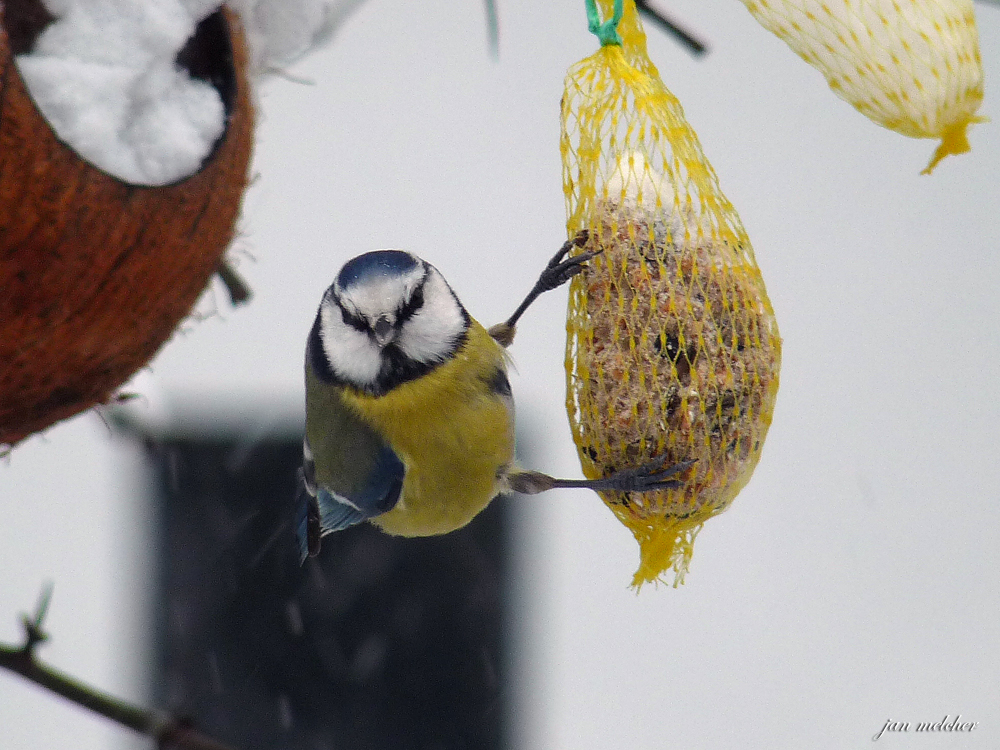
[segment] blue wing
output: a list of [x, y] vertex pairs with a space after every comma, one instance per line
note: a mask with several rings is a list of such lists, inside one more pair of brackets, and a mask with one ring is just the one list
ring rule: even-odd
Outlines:
[[339, 493], [315, 483], [315, 465], [307, 439], [303, 447], [303, 466], [299, 473], [298, 512], [296, 520], [296, 531], [302, 562], [307, 556], [319, 554], [321, 536], [350, 527], [392, 509], [399, 500], [405, 473], [405, 466], [393, 450], [383, 444], [365, 474], [347, 492]]

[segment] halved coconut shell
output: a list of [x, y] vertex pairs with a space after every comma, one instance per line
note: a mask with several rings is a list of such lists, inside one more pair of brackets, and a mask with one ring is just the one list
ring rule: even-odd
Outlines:
[[207, 18], [177, 58], [192, 74], [210, 80], [220, 90], [228, 117], [226, 130], [198, 173], [177, 183], [158, 187], [129, 185], [89, 164], [58, 139], [34, 103], [18, 71], [13, 54], [28, 50], [31, 38], [48, 21], [37, 0], [11, 0], [0, 4], [0, 443], [13, 444], [57, 421], [108, 400], [116, 389], [152, 358], [188, 313], [212, 276], [233, 236], [248, 173], [253, 133], [253, 113], [246, 71], [247, 57], [244, 35], [237, 14], [225, 9]]

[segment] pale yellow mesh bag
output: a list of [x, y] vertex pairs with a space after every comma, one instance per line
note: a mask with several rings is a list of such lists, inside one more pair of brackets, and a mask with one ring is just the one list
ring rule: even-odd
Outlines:
[[966, 133], [970, 123], [985, 121], [976, 115], [983, 97], [983, 72], [972, 0], [740, 0], [763, 26], [787, 43], [800, 57], [823, 73], [833, 91], [873, 121], [908, 137], [940, 139], [939, 145], [923, 173], [929, 173], [944, 156], [970, 151]]
[[[655, 581], [672, 569], [675, 584], [682, 582], [691, 557], [693, 541], [705, 520], [727, 508], [756, 467], [772, 416], [778, 384], [781, 338], [749, 240], [734, 208], [724, 196], [677, 99], [665, 88], [646, 52], [645, 37], [632, 0], [625, 0], [618, 30], [623, 45], [608, 44], [568, 70], [561, 107], [561, 151], [570, 238], [589, 232], [584, 250], [602, 250], [571, 283], [567, 328], [567, 409], [585, 476], [592, 479], [663, 456], [665, 465], [695, 459], [681, 489], [642, 493], [602, 492], [601, 498], [640, 543], [640, 564], [632, 585]], [[605, 18], [612, 17], [613, 0], [599, 0]]]

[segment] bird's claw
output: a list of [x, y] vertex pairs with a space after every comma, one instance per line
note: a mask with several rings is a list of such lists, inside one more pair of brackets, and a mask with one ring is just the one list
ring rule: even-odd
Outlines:
[[584, 247], [589, 240], [590, 234], [588, 229], [581, 230], [572, 238], [563, 243], [559, 250], [550, 260], [547, 265], [550, 268], [559, 265], [563, 258], [575, 247], [580, 248]]
[[663, 469], [663, 464], [667, 457], [664, 453], [648, 462], [639, 466], [621, 470], [613, 473], [605, 480], [617, 490], [629, 492], [642, 492], [671, 489], [677, 489], [685, 485], [685, 480], [673, 478], [680, 474], [684, 474], [697, 460], [682, 461]]
[[564, 257], [574, 248], [583, 248], [589, 240], [589, 230], [581, 230], [576, 236], [564, 243], [556, 254], [549, 262], [540, 277], [537, 288], [540, 292], [552, 290], [560, 286], [576, 275], [585, 270], [587, 261], [603, 251], [603, 248], [584, 252], [569, 258]]

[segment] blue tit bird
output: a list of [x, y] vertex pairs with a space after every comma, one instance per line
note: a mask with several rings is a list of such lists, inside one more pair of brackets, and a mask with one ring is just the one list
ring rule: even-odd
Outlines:
[[510, 319], [488, 330], [471, 317], [441, 273], [431, 264], [402, 250], [377, 250], [353, 258], [344, 265], [324, 295], [307, 340], [305, 363], [306, 423], [296, 528], [302, 558], [319, 553], [321, 536], [368, 520], [392, 536], [423, 536], [443, 534], [465, 526], [499, 494], [512, 491], [533, 494], [558, 487], [645, 491], [681, 486], [675, 476], [691, 465], [687, 461], [664, 469], [661, 460], [595, 480], [565, 480], [517, 468], [514, 459], [514, 407], [508, 375], [506, 347], [512, 343], [518, 319], [539, 294], [559, 286], [584, 268], [593, 251], [565, 257], [586, 242], [585, 233], [561, 247]]

